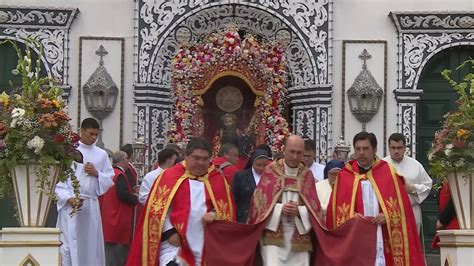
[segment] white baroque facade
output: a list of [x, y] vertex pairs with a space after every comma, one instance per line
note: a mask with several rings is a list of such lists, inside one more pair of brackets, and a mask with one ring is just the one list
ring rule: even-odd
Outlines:
[[[23, 0], [1, 0], [0, 5], [0, 38], [12, 38], [30, 35], [38, 37], [45, 46], [44, 64], [49, 75], [61, 77], [68, 92], [69, 110], [75, 126], [79, 119], [90, 116], [84, 106], [80, 88], [88, 78], [81, 75], [83, 67], [92, 70], [97, 66], [81, 62], [87, 47], [81, 45], [80, 38], [93, 37], [100, 43], [119, 39], [124, 40], [123, 52], [110, 53], [103, 59], [120, 57], [119, 63], [105, 62], [109, 72], [121, 89], [121, 102], [103, 122], [105, 147], [116, 151], [120, 144], [129, 142], [138, 137], [144, 137], [149, 145], [150, 159], [162, 147], [165, 131], [172, 116], [170, 64], [180, 42], [196, 40], [204, 34], [222, 28], [231, 23], [244, 30], [269, 39], [283, 37], [288, 41], [286, 55], [291, 82], [289, 93], [293, 128], [296, 133], [316, 140], [320, 161], [325, 161], [332, 151], [332, 147], [342, 134], [347, 142], [363, 127], [351, 113], [346, 93], [363, 64], [358, 57], [362, 49], [367, 49], [371, 56], [367, 61], [367, 67], [376, 82], [384, 91], [384, 99], [378, 111], [366, 125], [366, 129], [376, 133], [380, 144], [393, 132], [403, 132], [409, 141], [410, 154], [415, 155], [416, 123], [416, 105], [422, 92], [417, 86], [421, 72], [431, 57], [446, 48], [458, 45], [474, 45], [474, 2], [470, 0], [436, 1], [422, 0], [380, 1], [330, 0], [300, 1], [276, 0], [227, 0], [219, 1], [197, 0], [178, 1], [110, 0], [93, 1]], [[386, 146], [379, 145], [379, 157], [386, 154]], [[120, 138], [106, 137], [117, 135], [120, 130]]]

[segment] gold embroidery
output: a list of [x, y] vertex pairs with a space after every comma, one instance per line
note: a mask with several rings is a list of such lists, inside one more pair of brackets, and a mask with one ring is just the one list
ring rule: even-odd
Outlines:
[[284, 247], [284, 241], [283, 234], [281, 226], [281, 222], [276, 232], [268, 230], [264, 230], [261, 240], [262, 245], [271, 245], [280, 247]]
[[267, 199], [261, 188], [259, 188], [255, 190], [253, 197], [253, 211], [254, 215], [258, 215], [257, 216], [256, 222], [260, 221], [260, 218], [263, 218], [264, 214], [265, 214], [264, 209], [267, 205]]
[[342, 224], [346, 221], [350, 219], [350, 208], [349, 204], [345, 203], [343, 203], [342, 206], [338, 206], [337, 209], [338, 213], [336, 216], [336, 227], [337, 227]]
[[260, 185], [261, 183], [263, 187], [266, 187], [270, 182], [269, 178], [267, 177], [269, 176], [264, 175], [260, 181]]
[[395, 265], [404, 265], [404, 252], [403, 235], [400, 229], [401, 227], [401, 221], [402, 217], [401, 216], [400, 207], [397, 201], [394, 198], [390, 197], [385, 201], [389, 217], [389, 222], [392, 230], [389, 232], [390, 236], [391, 246], [391, 250], [394, 260]]
[[225, 220], [230, 221], [231, 219], [231, 214], [229, 206], [229, 203], [226, 202], [221, 199], [217, 201], [217, 203], [216, 218], [220, 220]]
[[158, 187], [158, 197], [154, 197], [153, 199], [152, 206], [152, 213], [154, 213], [160, 215], [163, 211], [165, 209], [168, 198], [171, 191], [166, 185], [165, 185]]
[[[157, 216], [153, 216], [150, 220], [149, 227], [149, 231], [150, 235], [148, 245], [148, 250], [153, 254], [157, 254], [156, 252], [158, 251], [160, 235], [159, 236], [160, 227], [159, 220]], [[153, 261], [151, 260], [147, 262], [149, 263], [153, 263]], [[152, 259], [149, 256], [148, 259]]]

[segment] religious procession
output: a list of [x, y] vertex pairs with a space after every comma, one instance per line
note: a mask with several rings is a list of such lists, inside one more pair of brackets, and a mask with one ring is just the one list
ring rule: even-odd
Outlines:
[[265, 143], [250, 147], [250, 152], [246, 153], [238, 142], [242, 140], [233, 114], [224, 114], [223, 127], [216, 133], [218, 152], [215, 156], [210, 141], [203, 138], [191, 138], [183, 150], [179, 144], [169, 143], [159, 152], [155, 168], [140, 180], [132, 163], [134, 154], [132, 144], [127, 144], [112, 154], [112, 163], [108, 161], [107, 152], [95, 145], [100, 131], [99, 123], [93, 118], [85, 118], [81, 125], [79, 147], [81, 161], [76, 161], [75, 175], [80, 184], [80, 200], [75, 199], [70, 179], [56, 185], [55, 191], [58, 197], [58, 227], [61, 231], [61, 256], [63, 265], [425, 265], [420, 239], [421, 212], [419, 204], [425, 199], [431, 188], [433, 182], [419, 162], [405, 155], [406, 141], [402, 134], [394, 133], [389, 137], [390, 157], [376, 158], [377, 140], [375, 134], [362, 131], [353, 137], [354, 159], [348, 160], [348, 146], [336, 151], [326, 165], [315, 162], [316, 152], [314, 140], [291, 134], [282, 141], [281, 152], [276, 153]]
[[94, 1], [2, 0], [0, 7], [0, 257], [0, 266], [62, 265], [67, 266], [305, 266], [474, 265], [474, 7], [470, 0], [431, 1], [235, 0], [230, 1], [110, 0]]

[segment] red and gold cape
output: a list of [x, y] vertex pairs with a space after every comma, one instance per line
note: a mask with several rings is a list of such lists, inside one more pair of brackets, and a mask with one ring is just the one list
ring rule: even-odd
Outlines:
[[[320, 203], [318, 199], [313, 176], [310, 170], [303, 165], [298, 166], [297, 178], [285, 176], [283, 158], [267, 166], [254, 193], [249, 212], [249, 224], [241, 224], [219, 221], [208, 224], [205, 228], [205, 258], [207, 266], [216, 266], [220, 265], [233, 266], [247, 266], [254, 265], [258, 260], [256, 256], [259, 242], [262, 238], [266, 222], [273, 210], [276, 203], [280, 200], [282, 192], [287, 189], [300, 193], [300, 205], [306, 206], [312, 227], [311, 233], [315, 239], [313, 245], [314, 265], [322, 266], [329, 265], [333, 266], [344, 265], [373, 265], [375, 260], [375, 250], [376, 226], [372, 225], [369, 220], [357, 217], [333, 231], [327, 230], [321, 217]], [[361, 243], [360, 239], [365, 239]]]
[[340, 172], [336, 181], [334, 187], [328, 207], [327, 216], [327, 222], [328, 228], [336, 228], [355, 216], [356, 213], [364, 214], [361, 185], [361, 180], [369, 180], [374, 190], [378, 200], [380, 208], [386, 219], [386, 224], [382, 225], [382, 229], [384, 241], [384, 252], [387, 265], [424, 265], [425, 263], [421, 247], [413, 212], [408, 195], [404, 188], [404, 179], [396, 173], [396, 170], [385, 161], [377, 159], [370, 170], [366, 174], [361, 174], [356, 160], [349, 161]]
[[[171, 208], [169, 215], [171, 223], [181, 237], [182, 241], [179, 255], [181, 260], [190, 265], [195, 265], [195, 260], [187, 241], [186, 236], [190, 207], [190, 188], [188, 179], [197, 179], [186, 168], [184, 162], [163, 171], [161, 175], [156, 180], [151, 190], [143, 212], [135, 235], [127, 261], [127, 265], [133, 266], [142, 265], [159, 265], [159, 254], [161, 238], [164, 222], [169, 209]], [[225, 180], [224, 176], [216, 170], [214, 166], [210, 165], [206, 175], [197, 178], [205, 184], [206, 198], [206, 204], [209, 210], [214, 210], [218, 220], [235, 221], [235, 209], [229, 186]], [[174, 202], [174, 198], [180, 199]]]
[[301, 163], [298, 167], [297, 177], [290, 177], [285, 175], [284, 164], [284, 160], [281, 159], [268, 165], [262, 175], [258, 185], [254, 193], [249, 213], [248, 224], [254, 224], [266, 220], [272, 211], [275, 205], [279, 200], [284, 189], [294, 191], [299, 193], [301, 199], [308, 210], [314, 218], [321, 219], [321, 207], [316, 192], [314, 178], [311, 171]]

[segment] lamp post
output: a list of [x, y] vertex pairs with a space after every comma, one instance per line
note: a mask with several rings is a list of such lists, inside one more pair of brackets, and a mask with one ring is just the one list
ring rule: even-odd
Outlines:
[[107, 71], [104, 65], [103, 57], [108, 54], [102, 44], [95, 53], [100, 57], [99, 65], [83, 87], [83, 92], [86, 108], [99, 122], [101, 134], [100, 134], [97, 142], [97, 146], [104, 148], [104, 145], [102, 139], [102, 121], [114, 110], [118, 94], [118, 88], [110, 75]]
[[366, 61], [372, 57], [365, 48], [359, 56], [359, 58], [364, 61], [361, 71], [356, 78], [353, 85], [348, 89], [347, 94], [348, 96], [350, 109], [352, 113], [362, 124], [362, 130], [366, 132], [366, 123], [370, 121], [377, 112], [380, 106], [384, 93], [381, 87], [379, 86], [367, 67]]
[[350, 148], [350, 143], [344, 141], [344, 140], [343, 136], [341, 136], [339, 141], [334, 147], [334, 151], [335, 159], [342, 161], [347, 162], [349, 158]]

